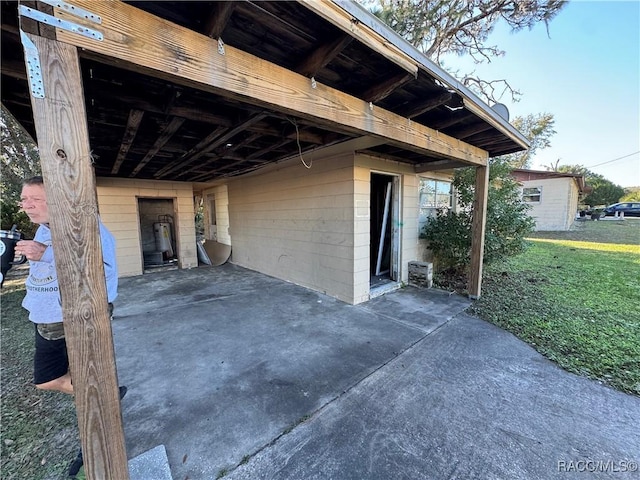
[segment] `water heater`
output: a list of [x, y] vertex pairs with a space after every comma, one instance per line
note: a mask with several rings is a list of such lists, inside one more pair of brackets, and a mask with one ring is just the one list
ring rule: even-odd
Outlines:
[[158, 222], [153, 224], [155, 241], [157, 251], [165, 253], [167, 258], [170, 258], [174, 256], [174, 251], [173, 253], [170, 225], [168, 222]]

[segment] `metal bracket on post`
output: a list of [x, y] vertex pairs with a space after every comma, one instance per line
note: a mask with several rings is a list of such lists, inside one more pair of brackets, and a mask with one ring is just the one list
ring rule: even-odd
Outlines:
[[[63, 20], [20, 4], [19, 9], [19, 15], [26, 17], [51, 26], [82, 35], [102, 42], [103, 36], [101, 32], [79, 25], [69, 21]], [[92, 14], [88, 14], [98, 18], [90, 19], [95, 23], [100, 23], [101, 21], [100, 17]], [[71, 13], [77, 15], [76, 11]], [[53, 2], [57, 4], [62, 2]]]
[[41, 69], [39, 55], [37, 48], [28, 36], [20, 29], [20, 35], [24, 50], [25, 58], [31, 91], [31, 94], [36, 98], [44, 98], [44, 85], [42, 79]]
[[221, 55], [225, 55], [225, 45], [222, 39], [220, 38], [218, 38], [218, 53]]
[[[45, 98], [44, 86], [42, 78], [41, 67], [39, 55], [37, 48], [31, 40], [21, 29], [20, 34], [25, 55], [25, 59], [31, 92], [34, 98]], [[103, 37], [102, 33], [74, 23], [69, 21], [63, 20], [23, 5], [19, 5], [19, 15], [26, 17], [51, 26], [76, 33], [97, 40], [102, 41]], [[101, 24], [102, 20], [100, 16], [83, 9], [70, 4], [61, 0], [40, 0], [53, 7], [61, 9], [72, 15], [83, 18], [95, 24]]]

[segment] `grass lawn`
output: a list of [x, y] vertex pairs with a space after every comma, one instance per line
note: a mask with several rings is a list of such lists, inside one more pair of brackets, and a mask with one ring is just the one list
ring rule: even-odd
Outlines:
[[34, 327], [28, 319], [27, 313], [20, 305], [25, 292], [23, 282], [6, 281], [0, 298], [2, 314], [1, 327], [1, 396], [2, 404], [0, 424], [1, 452], [0, 472], [3, 480], [34, 480], [67, 478], [67, 469], [78, 453], [79, 443], [74, 403], [70, 396], [60, 393], [38, 391], [32, 386], [33, 371]]
[[640, 396], [640, 218], [621, 221], [580, 222], [573, 230], [566, 232], [537, 232], [530, 240], [530, 248], [523, 254], [485, 267], [482, 296], [471, 308], [475, 314], [511, 332], [569, 371], [598, 380], [610, 386]]

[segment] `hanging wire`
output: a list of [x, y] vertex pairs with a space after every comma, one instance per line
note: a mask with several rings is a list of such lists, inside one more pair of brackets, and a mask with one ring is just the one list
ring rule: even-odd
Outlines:
[[302, 163], [307, 169], [311, 169], [313, 163], [312, 159], [309, 164], [306, 163], [303, 157], [302, 152], [300, 141], [299, 129], [296, 120], [288, 117], [287, 118], [294, 126], [296, 130], [296, 140], [299, 152], [299, 156]]

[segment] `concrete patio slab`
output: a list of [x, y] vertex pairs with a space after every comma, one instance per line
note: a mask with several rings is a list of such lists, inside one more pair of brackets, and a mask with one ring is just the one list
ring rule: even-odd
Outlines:
[[130, 480], [172, 480], [172, 477], [166, 452], [164, 445], [160, 445], [152, 449], [139, 455], [128, 462]]
[[557, 462], [578, 460], [635, 461], [640, 445], [634, 426], [640, 415], [640, 400], [564, 372], [511, 335], [464, 312], [470, 301], [456, 295], [407, 287], [353, 307], [325, 295], [226, 263], [221, 267], [163, 272], [122, 280], [113, 323], [119, 381], [130, 389], [122, 405], [129, 458], [163, 444], [173, 479], [257, 478], [290, 479], [568, 478]]

